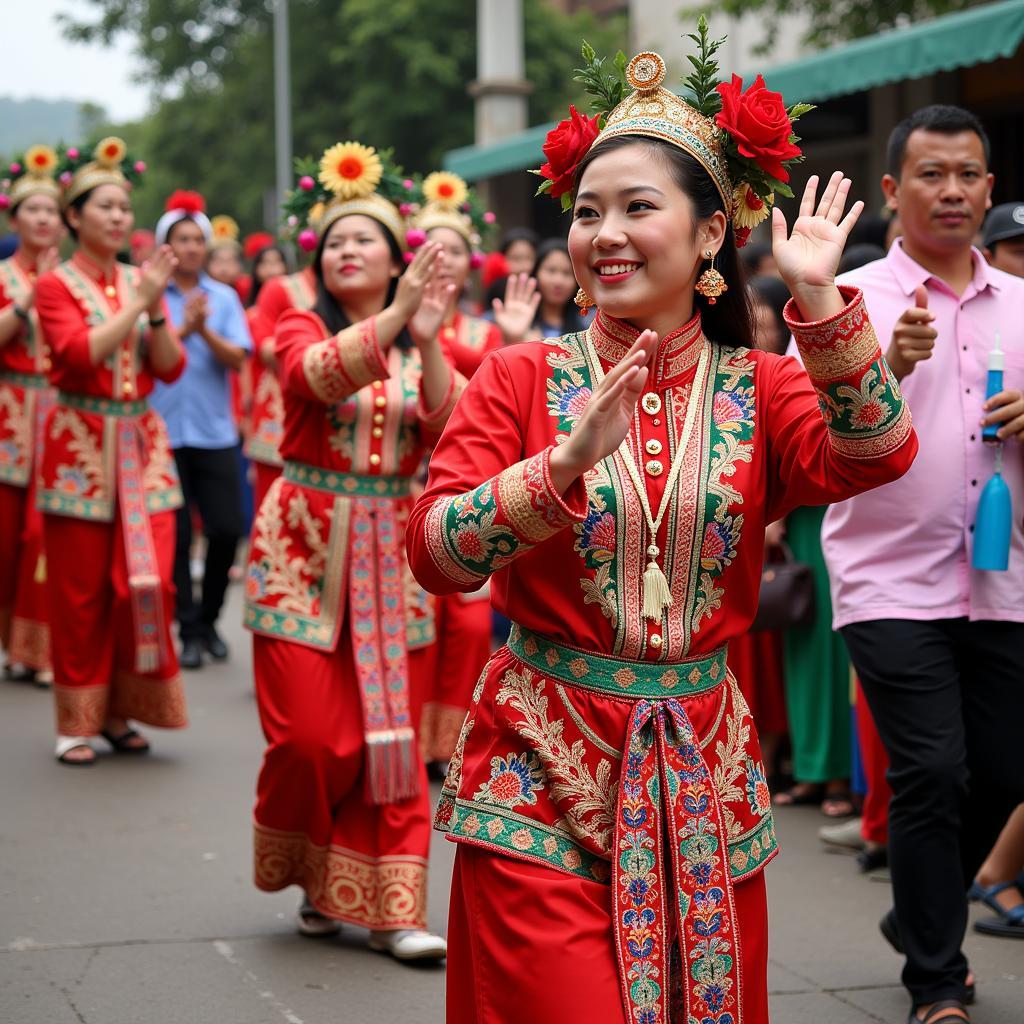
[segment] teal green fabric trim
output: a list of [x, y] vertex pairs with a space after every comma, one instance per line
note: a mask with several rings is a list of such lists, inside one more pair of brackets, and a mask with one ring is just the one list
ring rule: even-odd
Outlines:
[[726, 677], [726, 648], [721, 648], [707, 657], [674, 664], [659, 662], [643, 662], [614, 658], [562, 645], [513, 624], [507, 647], [517, 658], [543, 675], [568, 684], [615, 696], [652, 699], [686, 697], [713, 689], [723, 683]]
[[395, 498], [408, 496], [411, 492], [411, 481], [410, 477], [388, 476], [368, 476], [335, 471], [292, 461], [285, 461], [282, 472], [283, 477], [290, 482], [324, 492], [341, 496], [356, 497]]
[[38, 508], [45, 513], [61, 515], [97, 522], [109, 522], [113, 520], [114, 510], [113, 502], [109, 500], [100, 500], [86, 499], [72, 495], [66, 495], [50, 490], [40, 490], [37, 499]]
[[44, 389], [50, 386], [47, 377], [41, 374], [34, 374], [9, 371], [0, 372], [0, 383], [31, 389]]
[[334, 644], [333, 630], [321, 621], [290, 613], [286, 613], [247, 603], [244, 612], [244, 626], [262, 634], [306, 645], [319, 650], [332, 651]]
[[129, 401], [121, 401], [59, 391], [56, 399], [60, 405], [99, 415], [122, 417], [129, 417], [141, 415], [148, 409], [148, 403], [146, 399], [141, 399]]
[[728, 843], [730, 873], [734, 882], [738, 882], [756, 873], [779, 851], [773, 816], [770, 810], [755, 829], [743, 836]]

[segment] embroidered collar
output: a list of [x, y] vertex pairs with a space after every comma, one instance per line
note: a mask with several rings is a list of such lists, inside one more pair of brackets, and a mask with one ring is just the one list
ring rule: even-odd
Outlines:
[[79, 249], [71, 257], [77, 268], [102, 287], [109, 286], [117, 286], [120, 272], [120, 264], [115, 260], [112, 270], [108, 277], [103, 268]]
[[[701, 317], [699, 310], [688, 323], [661, 339], [655, 358], [652, 377], [648, 383], [648, 388], [661, 389], [680, 384], [697, 363], [701, 353], [707, 342], [702, 330]], [[595, 350], [603, 362], [614, 365], [624, 357], [641, 332], [628, 322], [614, 318], [599, 309], [595, 319], [588, 329], [588, 333]]]

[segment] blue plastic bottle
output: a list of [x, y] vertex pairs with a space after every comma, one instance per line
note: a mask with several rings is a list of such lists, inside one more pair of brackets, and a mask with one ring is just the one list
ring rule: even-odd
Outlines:
[[[995, 337], [995, 344], [989, 356], [985, 401], [988, 400], [1003, 390], [1004, 355], [1001, 349], [999, 333]], [[1000, 443], [997, 434], [1000, 424], [989, 424], [982, 429], [982, 440], [988, 444]]]
[[1002, 447], [996, 454], [995, 472], [982, 491], [978, 505], [972, 563], [973, 568], [977, 570], [1004, 571], [1008, 570], [1012, 522], [1012, 504], [1010, 490], [1001, 475]]

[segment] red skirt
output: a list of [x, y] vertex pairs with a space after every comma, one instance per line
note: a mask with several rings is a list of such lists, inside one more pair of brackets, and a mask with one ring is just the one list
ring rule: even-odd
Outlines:
[[165, 728], [180, 728], [187, 724], [184, 692], [170, 631], [174, 608], [173, 571], [176, 520], [174, 511], [150, 515], [150, 526], [162, 585], [163, 617], [167, 657], [162, 668], [141, 674], [135, 670], [135, 632], [124, 540], [119, 511], [114, 523], [96, 523], [54, 514], [43, 515], [47, 562], [46, 587], [53, 628], [51, 638], [58, 734], [76, 736], [97, 735], [108, 718], [123, 718]]
[[11, 660], [38, 671], [51, 669], [49, 613], [46, 590], [47, 563], [44, 551], [42, 514], [36, 504], [36, 488], [34, 479], [26, 490], [26, 500], [17, 561], [16, 591], [11, 619], [9, 653]]
[[257, 785], [254, 850], [255, 886], [274, 892], [293, 884], [302, 887], [315, 909], [332, 918], [376, 930], [425, 928], [430, 820], [430, 801], [424, 764], [418, 763], [419, 794], [407, 800], [377, 806], [365, 799], [363, 714], [346, 621], [335, 652], [320, 651], [259, 635], [254, 636], [254, 670], [260, 719], [268, 745]]
[[437, 642], [424, 652], [425, 696], [420, 741], [421, 751], [425, 762], [447, 762], [451, 759], [470, 705], [474, 688], [491, 652], [491, 606], [488, 597], [454, 594], [438, 598], [436, 602], [437, 628]]
[[19, 566], [19, 549], [24, 528], [28, 492], [26, 488], [0, 483], [0, 645], [9, 650], [10, 627], [14, 612]]
[[[572, 1020], [596, 1024], [628, 1024], [623, 1007], [612, 920], [612, 894], [610, 886], [459, 843], [456, 857], [449, 916], [446, 1024], [564, 1024]], [[767, 903], [763, 871], [735, 886], [736, 929], [742, 952], [743, 975], [741, 1020], [746, 1024], [768, 1024], [767, 971]], [[686, 1016], [678, 1005], [671, 1019], [684, 1024]]]

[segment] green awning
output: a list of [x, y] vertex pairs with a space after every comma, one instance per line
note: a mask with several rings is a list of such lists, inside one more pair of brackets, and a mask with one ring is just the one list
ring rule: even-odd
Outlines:
[[[984, 63], [1014, 55], [1024, 38], [1024, 0], [1004, 0], [834, 47], [764, 72], [768, 87], [808, 102], [816, 102], [894, 82], [918, 78], [941, 71]], [[541, 146], [553, 123], [535, 127], [503, 141], [486, 146], [468, 146], [448, 152], [444, 166], [472, 182], [542, 164]]]

